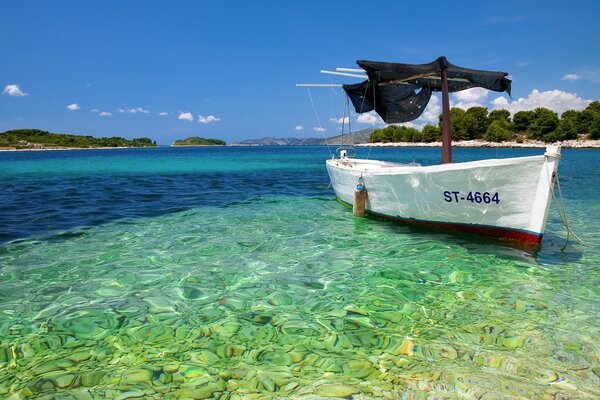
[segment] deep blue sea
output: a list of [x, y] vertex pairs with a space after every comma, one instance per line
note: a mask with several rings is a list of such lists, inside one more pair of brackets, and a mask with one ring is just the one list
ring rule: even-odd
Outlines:
[[[584, 242], [569, 238], [553, 204], [541, 249], [533, 253], [488, 240], [417, 229], [376, 219], [353, 217], [351, 211], [336, 201], [323, 161], [331, 156], [328, 147], [216, 147], [0, 152], [0, 398], [218, 398], [222, 399], [273, 398], [487, 398], [600, 398], [600, 150], [563, 150], [558, 170], [569, 226]], [[440, 162], [439, 148], [359, 148], [357, 156], [428, 165]], [[453, 162], [543, 154], [543, 149], [454, 149]]]

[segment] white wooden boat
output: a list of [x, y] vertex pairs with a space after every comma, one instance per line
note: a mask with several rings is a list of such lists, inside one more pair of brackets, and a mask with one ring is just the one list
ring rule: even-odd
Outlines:
[[406, 165], [382, 161], [348, 158], [343, 150], [341, 157], [325, 161], [334, 191], [340, 200], [350, 205], [354, 204], [354, 191], [360, 179], [367, 191], [366, 208], [367, 213], [412, 224], [514, 240], [531, 244], [540, 244], [546, 223], [560, 154], [560, 146], [549, 146], [544, 155], [425, 166]]
[[375, 160], [350, 158], [342, 149], [340, 156], [326, 161], [326, 165], [336, 196], [343, 202], [356, 206], [361, 197], [354, 195], [366, 188], [365, 203], [361, 205], [369, 214], [413, 224], [454, 231], [472, 233], [536, 245], [540, 243], [546, 225], [560, 154], [560, 146], [548, 146], [544, 155], [455, 163], [451, 163], [450, 119], [448, 93], [475, 87], [482, 87], [492, 90], [510, 92], [511, 81], [505, 78], [506, 73], [466, 69], [450, 64], [443, 56], [432, 63], [416, 65], [361, 61], [357, 62], [369, 79], [354, 85], [342, 85], [358, 113], [374, 110], [388, 123], [404, 122], [417, 118], [424, 110], [432, 91], [441, 91], [443, 104], [443, 135], [442, 164], [431, 166], [407, 165]]

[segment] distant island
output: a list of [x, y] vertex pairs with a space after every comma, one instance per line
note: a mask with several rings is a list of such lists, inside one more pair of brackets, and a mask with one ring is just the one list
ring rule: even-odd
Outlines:
[[194, 137], [190, 137], [182, 140], [175, 140], [170, 146], [222, 146], [227, 145], [225, 141], [219, 139], [209, 138]]
[[0, 133], [0, 149], [9, 150], [40, 150], [77, 149], [100, 148], [121, 148], [144, 147], [156, 147], [156, 142], [146, 137], [129, 140], [121, 137], [97, 138], [90, 136], [85, 136], [69, 134], [51, 133], [47, 131], [36, 129], [20, 129], [16, 130], [11, 130]]
[[258, 139], [251, 139], [233, 143], [234, 146], [274, 146], [281, 145], [290, 146], [303, 145], [307, 146], [324, 145], [332, 145], [368, 143], [370, 136], [374, 132], [374, 128], [368, 128], [362, 130], [327, 138], [311, 138], [289, 137], [278, 138], [274, 137], [266, 137]]

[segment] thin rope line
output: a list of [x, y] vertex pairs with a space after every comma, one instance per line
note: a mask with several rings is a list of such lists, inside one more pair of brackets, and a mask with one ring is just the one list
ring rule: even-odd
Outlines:
[[330, 157], [332, 153], [328, 142], [326, 137], [325, 137], [323, 129], [318, 116], [311, 93], [310, 89], [311, 88], [307, 87], [308, 92], [312, 107], [319, 125], [320, 131], [326, 143]]
[[350, 100], [348, 95], [346, 94], [345, 110], [347, 114], [348, 118], [348, 127], [351, 144], [351, 146], [354, 146], [354, 139], [353, 132], [351, 127], [350, 108]]
[[[576, 238], [580, 243], [584, 243], [571, 229], [568, 220], [566, 212], [566, 208], [563, 197], [559, 179], [558, 171], [553, 173], [555, 174], [557, 187], [561, 204], [560, 209], [555, 195], [553, 186], [551, 176], [548, 176], [550, 188], [551, 196], [555, 206], [558, 215], [567, 231], [567, 235], [565, 245], [560, 249], [563, 250], [567, 247], [569, 240], [570, 235]], [[562, 207], [562, 213], [560, 212]], [[547, 170], [548, 174], [550, 172]]]

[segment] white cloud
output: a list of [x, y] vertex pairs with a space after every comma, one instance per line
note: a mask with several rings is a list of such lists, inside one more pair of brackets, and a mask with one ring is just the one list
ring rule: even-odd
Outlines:
[[505, 109], [511, 112], [512, 115], [520, 111], [534, 110], [535, 108], [542, 107], [547, 108], [561, 114], [565, 111], [570, 110], [581, 110], [587, 107], [591, 102], [591, 100], [585, 100], [579, 97], [575, 94], [556, 90], [541, 92], [534, 88], [527, 98], [522, 98], [512, 101], [507, 100], [505, 97], [497, 97], [492, 101], [493, 109]]
[[304, 130], [304, 127], [302, 125], [298, 125], [293, 129], [296, 131], [300, 131]]
[[119, 108], [118, 112], [119, 111], [121, 113], [134, 113], [132, 114], [139, 113], [144, 113], [146, 114], [150, 112], [149, 110], [144, 109], [140, 107], [135, 107], [137, 108]]
[[485, 107], [484, 103], [487, 98], [489, 91], [483, 88], [473, 88], [453, 93], [453, 96], [457, 103], [452, 105], [454, 107], [461, 108], [466, 110], [472, 107]]
[[527, 18], [523, 16], [518, 15], [516, 16], [490, 16], [486, 17], [482, 20], [481, 25], [485, 26], [492, 25], [510, 23], [515, 23], [522, 22], [527, 20]]
[[346, 124], [350, 121], [349, 117], [343, 117], [339, 118], [330, 118], [329, 120], [332, 122], [339, 124]]
[[218, 118], [212, 115], [205, 116], [199, 115], [198, 118], [198, 120], [200, 123], [207, 124], [220, 121], [220, 118]]
[[158, 115], [161, 116], [165, 116], [169, 114], [168, 112], [159, 112]]
[[313, 130], [317, 132], [325, 132], [326, 130], [325, 128], [319, 127], [313, 127]]
[[417, 125], [421, 122], [424, 124], [432, 124], [437, 125], [439, 119], [439, 115], [441, 111], [439, 103], [440, 101], [438, 96], [431, 96], [430, 100], [424, 111], [421, 115], [416, 121]]
[[6, 85], [2, 93], [2, 94], [6, 94], [12, 96], [26, 96], [29, 94], [24, 92], [23, 91], [18, 84], [8, 84], [10, 85]]
[[90, 111], [93, 113], [98, 113], [100, 110], [96, 108], [95, 108]]
[[99, 116], [103, 117], [107, 117], [112, 116], [112, 113], [108, 112], [101, 112], [100, 111]]
[[78, 104], [77, 103], [74, 103], [67, 105], [67, 109], [72, 111], [77, 110], [81, 109], [80, 108]]
[[186, 120], [191, 122], [195, 119], [194, 118], [192, 114], [193, 113], [187, 112], [181, 112], [178, 117], [178, 119], [182, 120]]
[[574, 81], [581, 79], [581, 76], [576, 74], [565, 74], [561, 79], [561, 80]]
[[371, 112], [359, 114], [356, 120], [357, 123], [364, 124], [375, 125], [382, 122], [381, 118], [377, 115], [375, 111], [369, 111]]

